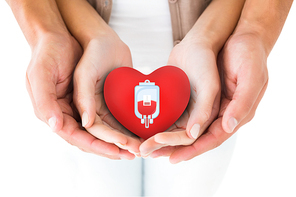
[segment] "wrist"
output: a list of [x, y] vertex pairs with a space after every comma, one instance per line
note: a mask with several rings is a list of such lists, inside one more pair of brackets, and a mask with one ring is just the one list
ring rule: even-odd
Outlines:
[[[113, 30], [101, 17], [93, 7], [87, 1], [83, 1], [61, 0], [56, 0], [57, 5], [64, 20], [68, 28], [71, 33], [85, 50], [87, 46], [88, 48], [89, 43], [98, 40], [102, 40], [102, 38], [108, 38], [113, 36], [117, 34]], [[76, 11], [79, 10], [79, 12]]]
[[194, 43], [201, 44], [210, 48], [214, 53], [217, 56], [219, 52], [235, 28], [240, 16], [242, 8], [244, 4], [244, 0], [222, 0], [220, 1], [212, 1], [208, 7], [199, 18], [193, 27], [188, 33], [185, 38], [189, 40]]
[[281, 32], [282, 28], [284, 24], [293, 0], [289, 0], [283, 1], [279, 0], [275, 0], [268, 2], [268, 6], [266, 6], [266, 1], [248, 0], [245, 4], [239, 21], [234, 33], [238, 35], [253, 35], [257, 37], [263, 44], [266, 52], [268, 55], [271, 51], [275, 43]]
[[270, 53], [277, 38], [274, 38], [274, 37], [270, 31], [268, 31], [268, 28], [264, 27], [262, 24], [254, 22], [251, 22], [247, 20], [240, 20], [239, 24], [238, 25], [233, 34], [233, 36], [241, 36], [239, 37], [245, 36], [252, 37], [256, 42], [260, 42], [264, 48], [264, 49], [267, 55], [268, 54]]
[[216, 58], [220, 50], [220, 48], [218, 42], [220, 41], [213, 39], [210, 38], [215, 37], [215, 33], [213, 32], [208, 31], [207, 33], [200, 32], [196, 33], [190, 32], [186, 35], [182, 41], [182, 43], [188, 46], [197, 46], [200, 48], [207, 49], [213, 51], [216, 56]]
[[33, 47], [37, 44], [38, 40], [49, 35], [59, 34], [60, 35], [65, 35], [69, 34], [61, 16], [57, 8], [55, 1], [51, 0], [45, 0], [36, 2], [32, 0], [20, 0], [18, 1], [10, 1], [9, 4], [30, 46]]
[[96, 43], [100, 44], [108, 42], [109, 43], [115, 42], [121, 39], [119, 37], [114, 30], [107, 25], [104, 29], [102, 26], [98, 27], [92, 27], [89, 29], [83, 32], [78, 32], [75, 34], [74, 35], [81, 45], [84, 50], [91, 44], [89, 43]]

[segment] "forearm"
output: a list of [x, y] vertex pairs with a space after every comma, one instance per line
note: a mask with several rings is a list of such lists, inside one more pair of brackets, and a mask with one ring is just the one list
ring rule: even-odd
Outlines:
[[35, 46], [37, 42], [43, 35], [48, 33], [67, 34], [67, 29], [63, 21], [56, 4], [55, 0], [44, 0], [40, 1], [32, 0], [7, 0], [7, 2], [10, 6], [14, 14], [16, 19], [24, 34], [27, 40], [31, 47]]
[[276, 41], [279, 36], [284, 24], [292, 4], [293, 0], [246, 0], [246, 2], [242, 12], [242, 14], [234, 34], [239, 35], [250, 34], [258, 36], [262, 41], [267, 54], [269, 54], [273, 47]]
[[216, 55], [223, 46], [226, 41], [231, 34], [233, 32], [238, 21], [244, 4], [245, 0], [213, 0], [208, 7], [200, 17], [197, 21], [193, 27], [186, 36], [185, 38], [192, 42], [196, 42], [206, 44], [213, 49]]
[[90, 4], [85, 0], [56, 0], [59, 9], [68, 28], [71, 33], [76, 38], [83, 48], [85, 48], [91, 40], [99, 36], [107, 36], [115, 33], [105, 22]]

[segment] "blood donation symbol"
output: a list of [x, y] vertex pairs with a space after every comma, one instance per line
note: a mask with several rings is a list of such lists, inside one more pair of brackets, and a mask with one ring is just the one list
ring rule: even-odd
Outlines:
[[145, 128], [149, 128], [149, 124], [153, 124], [153, 120], [159, 115], [159, 86], [155, 85], [155, 83], [148, 80], [145, 80], [145, 82], [140, 82], [139, 85], [135, 86], [135, 90], [134, 97], [135, 95], [134, 106], [134, 111], [136, 116], [140, 119], [141, 119], [141, 124], [145, 124]]

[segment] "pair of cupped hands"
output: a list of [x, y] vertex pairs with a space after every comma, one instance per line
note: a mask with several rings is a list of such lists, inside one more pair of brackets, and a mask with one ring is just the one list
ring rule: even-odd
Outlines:
[[68, 142], [84, 151], [112, 159], [133, 159], [137, 156], [148, 157], [170, 156], [170, 163], [176, 163], [193, 158], [220, 145], [226, 140], [239, 128], [253, 118], [256, 109], [266, 89], [268, 80], [266, 64], [267, 56], [264, 51], [262, 43], [258, 37], [250, 34], [232, 35], [217, 55], [212, 48], [205, 43], [193, 42], [185, 38], [173, 48], [168, 60], [167, 64], [179, 67], [186, 73], [189, 79], [191, 88], [191, 97], [187, 108], [179, 119], [165, 132], [157, 134], [146, 140], [141, 139], [124, 128], [110, 113], [104, 101], [103, 92], [104, 80], [109, 72], [118, 67], [124, 66], [132, 67], [132, 60], [129, 48], [117, 35], [107, 35], [89, 41], [87, 45], [81, 47], [73, 36], [54, 33], [43, 36], [32, 49], [32, 58], [27, 71], [27, 86], [37, 117], [48, 124], [52, 130]]

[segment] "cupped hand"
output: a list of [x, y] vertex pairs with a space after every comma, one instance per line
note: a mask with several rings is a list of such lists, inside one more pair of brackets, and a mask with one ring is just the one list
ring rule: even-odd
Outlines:
[[52, 129], [56, 133], [68, 142], [84, 151], [93, 153], [113, 159], [128, 158], [134, 158], [131, 155], [119, 150], [117, 146], [103, 142], [81, 128], [81, 123], [79, 123], [79, 116], [73, 102], [73, 85], [72, 81], [73, 77], [73, 73], [77, 63], [81, 56], [82, 50], [77, 41], [69, 35], [59, 34], [45, 34], [32, 49], [32, 57], [27, 70], [26, 81], [26, 85], [37, 117], [49, 125]]
[[191, 87], [191, 97], [188, 106], [180, 118], [165, 132], [157, 134], [144, 142], [143, 143], [140, 148], [142, 156], [146, 157], [151, 154], [152, 157], [163, 156], [169, 156], [172, 152], [177, 150], [186, 145], [192, 144], [206, 129], [218, 115], [220, 99], [220, 84], [219, 75], [216, 62], [216, 56], [212, 49], [205, 44], [199, 43], [195, 43], [185, 40], [174, 47], [171, 53], [167, 64], [177, 66], [183, 70], [187, 75], [189, 79]]
[[[104, 81], [108, 73], [118, 67], [123, 66], [132, 67], [132, 60], [130, 51], [126, 44], [122, 42], [118, 36], [114, 32], [109, 34], [96, 37], [89, 42], [85, 48], [83, 55], [77, 66], [74, 76], [74, 101], [82, 119], [82, 125], [89, 133], [107, 143], [114, 144], [119, 147], [121, 151], [126, 153], [125, 157], [130, 157], [139, 154], [140, 139], [124, 128], [113, 116], [108, 109], [104, 101], [103, 90]], [[134, 154], [128, 154], [129, 152]]]
[[218, 62], [220, 75], [222, 83], [222, 91], [220, 109], [218, 118], [215, 120], [204, 134], [198, 138], [194, 144], [180, 148], [176, 150], [167, 149], [162, 151], [162, 154], [169, 154], [171, 162], [176, 163], [181, 161], [188, 160], [192, 158], [219, 146], [238, 130], [242, 126], [251, 120], [254, 116], [257, 108], [266, 90], [268, 82], [267, 59], [267, 54], [263, 45], [262, 39], [254, 34], [242, 34], [230, 37], [219, 55]]
[[63, 122], [63, 109], [60, 105], [60, 101], [66, 98], [67, 96], [73, 89], [71, 83], [74, 69], [81, 55], [82, 50], [76, 40], [69, 35], [54, 33], [49, 33], [43, 35], [34, 46], [32, 49], [32, 57], [27, 69], [26, 78], [26, 86], [32, 102], [36, 116], [47, 124], [56, 132], [62, 129], [64, 125]]

